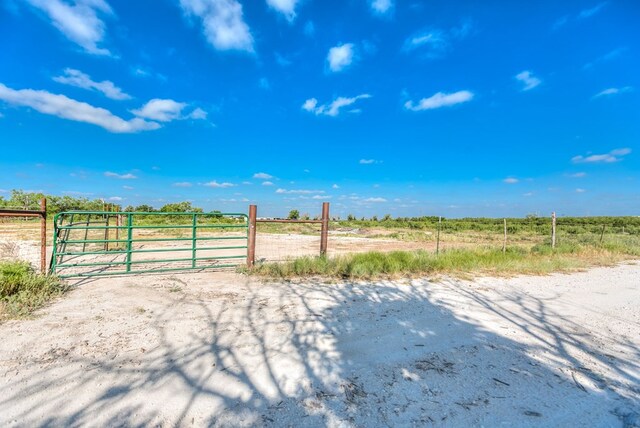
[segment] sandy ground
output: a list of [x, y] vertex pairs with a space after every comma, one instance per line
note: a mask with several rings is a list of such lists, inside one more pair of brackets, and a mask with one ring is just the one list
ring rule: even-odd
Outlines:
[[376, 283], [264, 283], [228, 272], [108, 278], [79, 282], [70, 293], [29, 320], [11, 321], [0, 325], [0, 425], [5, 426], [305, 426], [318, 427], [443, 425], [448, 426], [640, 426], [640, 264], [631, 264], [574, 274], [506, 279], [484, 278], [472, 282], [449, 279], [384, 281]]

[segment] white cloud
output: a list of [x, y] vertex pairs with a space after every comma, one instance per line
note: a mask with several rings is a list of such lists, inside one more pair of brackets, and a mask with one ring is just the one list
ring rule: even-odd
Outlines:
[[124, 185], [121, 187], [126, 190], [133, 190], [134, 188], [135, 187]]
[[369, 198], [363, 199], [363, 202], [367, 202], [378, 203], [386, 202], [388, 201], [384, 198], [380, 197], [371, 197]]
[[579, 172], [571, 174], [570, 173], [569, 177], [574, 178], [582, 178], [586, 176], [587, 174], [584, 172]]
[[327, 60], [330, 70], [334, 72], [339, 72], [351, 65], [354, 59], [354, 45], [351, 43], [347, 43], [330, 48], [327, 56]]
[[372, 159], [360, 159], [359, 162], [359, 164], [365, 165], [374, 164], [378, 164], [383, 162], [378, 160]]
[[515, 184], [519, 182], [520, 181], [516, 178], [512, 177], [508, 177], [504, 179], [503, 182], [509, 184]]
[[17, 90], [11, 89], [0, 83], [0, 99], [14, 105], [29, 107], [41, 113], [56, 116], [64, 119], [93, 124], [115, 133], [132, 133], [142, 131], [160, 129], [160, 124], [138, 118], [126, 120], [116, 116], [106, 109], [93, 106], [89, 104], [71, 99], [63, 95], [53, 94], [48, 92], [29, 89]]
[[109, 197], [108, 200], [117, 202], [118, 201], [122, 201], [123, 199], [122, 197], [116, 196], [111, 196], [113, 197]]
[[244, 21], [243, 16], [242, 5], [236, 0], [179, 0], [183, 10], [188, 15], [192, 15], [196, 16], [202, 20], [203, 32], [209, 43], [218, 50], [238, 50], [253, 53], [254, 49], [253, 45], [254, 41], [253, 37], [248, 26]]
[[582, 10], [578, 15], [578, 19], [583, 19], [591, 17], [595, 15], [601, 11], [607, 4], [609, 2], [603, 2], [591, 8]]
[[593, 96], [593, 98], [598, 98], [600, 97], [614, 95], [632, 91], [633, 88], [629, 86], [625, 86], [627, 87], [616, 88], [614, 87], [606, 89], [600, 92]]
[[412, 101], [407, 101], [404, 106], [406, 110], [418, 111], [441, 108], [442, 107], [446, 107], [470, 101], [473, 99], [474, 95], [472, 92], [465, 90], [452, 93], [447, 93], [439, 92], [428, 98], [422, 98], [416, 106]]
[[299, 189], [295, 189], [289, 190], [281, 188], [278, 188], [275, 192], [275, 193], [282, 194], [322, 194], [326, 192], [322, 190], [313, 190]]
[[264, 186], [273, 186], [274, 184], [273, 182], [269, 181], [265, 181], [261, 184]]
[[109, 171], [108, 171], [104, 173], [104, 176], [107, 177], [119, 179], [137, 179], [138, 177], [131, 173], [121, 174], [116, 173]]
[[142, 108], [136, 110], [132, 110], [132, 113], [139, 117], [155, 120], [162, 122], [167, 122], [181, 118], [182, 110], [186, 107], [186, 103], [182, 103], [169, 99], [152, 99], [145, 104]]
[[273, 9], [279, 12], [284, 15], [289, 22], [293, 22], [296, 16], [295, 9], [297, 4], [300, 0], [266, 0], [267, 4]]
[[[342, 97], [338, 97], [330, 104], [318, 105], [318, 102], [316, 98], [307, 99], [302, 106], [302, 109], [318, 115], [325, 115], [334, 117], [337, 116], [342, 108], [354, 104], [357, 100], [371, 98], [371, 95], [367, 94], [362, 94], [352, 98]], [[359, 112], [361, 111], [357, 109], [349, 111], [353, 113]]]
[[542, 83], [542, 82], [539, 78], [535, 77], [531, 71], [526, 70], [519, 73], [515, 76], [515, 79], [523, 83], [524, 85], [522, 89], [523, 91], [527, 91], [532, 89], [536, 87]]
[[446, 35], [440, 30], [433, 29], [414, 34], [414, 35], [406, 39], [403, 46], [403, 50], [407, 52], [415, 50], [419, 48], [425, 48], [429, 50], [428, 57], [436, 57], [441, 55], [447, 49], [448, 43]]
[[582, 193], [586, 192], [586, 190], [582, 188], [577, 188], [575, 189], [576, 193]]
[[612, 163], [620, 161], [624, 158], [623, 157], [631, 153], [631, 149], [627, 148], [619, 148], [621, 149], [616, 149], [604, 154], [588, 154], [585, 156], [579, 155], [572, 158], [572, 163]]
[[338, 189], [341, 187], [339, 186], [340, 185], [334, 184], [332, 185], [332, 189]]
[[112, 15], [113, 13], [107, 2], [103, 0], [75, 0], [71, 5], [67, 1], [59, 0], [27, 0], [32, 6], [44, 12], [51, 21], [51, 24], [61, 32], [70, 40], [80, 46], [89, 53], [100, 55], [110, 55], [109, 50], [98, 46], [103, 41], [105, 33], [105, 24], [98, 16], [99, 14]]
[[187, 118], [197, 120], [205, 120], [207, 117], [208, 113], [200, 108], [195, 108], [190, 114], [186, 116]]
[[119, 100], [125, 100], [133, 98], [124, 92], [112, 82], [107, 80], [100, 82], [93, 81], [90, 76], [78, 70], [66, 68], [63, 76], [53, 77], [53, 80], [59, 83], [65, 84], [81, 88], [100, 92], [110, 99]]
[[269, 174], [262, 172], [258, 172], [253, 175], [253, 178], [258, 179], [268, 180], [273, 178], [273, 176]]
[[180, 187], [185, 188], [192, 187], [193, 184], [190, 182], [177, 182], [172, 184], [174, 185], [172, 186], [176, 187]]
[[235, 184], [227, 182], [218, 183], [218, 182], [214, 180], [203, 184], [205, 186], [215, 188], [226, 188], [233, 187], [236, 185]]
[[370, 0], [370, 6], [373, 12], [378, 15], [384, 15], [391, 12], [393, 9], [394, 4], [392, 0]]

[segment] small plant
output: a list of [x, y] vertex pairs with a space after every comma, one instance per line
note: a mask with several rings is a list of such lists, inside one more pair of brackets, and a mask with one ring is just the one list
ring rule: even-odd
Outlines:
[[5, 261], [0, 263], [0, 319], [25, 317], [51, 300], [67, 291], [67, 286], [60, 281], [57, 277], [37, 274], [29, 263], [20, 261]]

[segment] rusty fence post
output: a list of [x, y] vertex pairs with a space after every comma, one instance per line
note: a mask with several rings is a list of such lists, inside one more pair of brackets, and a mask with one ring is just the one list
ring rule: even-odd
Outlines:
[[40, 254], [40, 268], [42, 274], [46, 274], [46, 252], [47, 224], [47, 217], [46, 198], [42, 198], [40, 202], [40, 206], [41, 214], [40, 219], [40, 239], [41, 243]]
[[247, 250], [247, 268], [253, 268], [255, 261], [256, 234], [257, 209], [256, 205], [250, 205], [249, 208], [248, 231]]
[[320, 253], [321, 256], [326, 256], [327, 252], [328, 240], [329, 218], [329, 202], [324, 202], [322, 206], [322, 216], [321, 220], [322, 220], [321, 232]]

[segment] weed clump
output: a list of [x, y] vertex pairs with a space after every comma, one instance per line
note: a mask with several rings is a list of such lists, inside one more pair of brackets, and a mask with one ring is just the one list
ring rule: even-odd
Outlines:
[[11, 318], [18, 318], [27, 316], [35, 310], [41, 307], [55, 297], [65, 292], [67, 288], [57, 277], [37, 274], [29, 263], [20, 261], [0, 261], [0, 320]]

